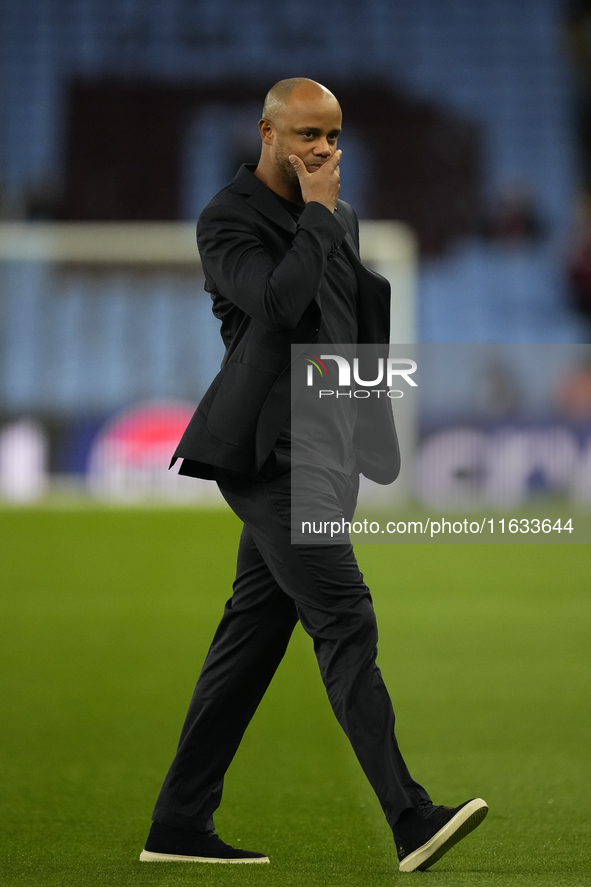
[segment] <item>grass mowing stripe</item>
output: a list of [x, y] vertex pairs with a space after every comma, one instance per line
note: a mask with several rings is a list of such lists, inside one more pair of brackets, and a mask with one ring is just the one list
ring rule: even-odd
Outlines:
[[587, 547], [358, 546], [359, 561], [372, 589], [380, 626], [379, 662], [395, 701], [400, 742], [415, 776], [426, 783], [436, 802], [453, 803], [481, 794], [492, 806], [485, 824], [423, 876], [398, 875], [393, 844], [379, 807], [329, 709], [308, 638], [299, 630], [228, 774], [224, 803], [215, 820], [223, 838], [270, 854], [272, 866], [238, 867], [140, 864], [137, 860], [148, 826], [152, 804], [175, 747], [190, 692], [230, 588], [239, 523], [227, 512], [93, 510], [62, 513], [30, 510], [0, 511], [2, 582], [1, 656], [3, 671], [1, 742], [2, 884], [50, 885], [228, 883], [382, 885], [396, 878], [429, 877], [444, 885], [583, 885], [590, 881], [588, 714], [589, 558]]

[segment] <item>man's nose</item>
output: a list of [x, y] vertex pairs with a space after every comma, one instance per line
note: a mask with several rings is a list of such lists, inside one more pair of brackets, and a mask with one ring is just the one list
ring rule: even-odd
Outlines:
[[326, 138], [319, 138], [316, 145], [315, 144], [314, 153], [320, 156], [330, 156], [332, 149]]

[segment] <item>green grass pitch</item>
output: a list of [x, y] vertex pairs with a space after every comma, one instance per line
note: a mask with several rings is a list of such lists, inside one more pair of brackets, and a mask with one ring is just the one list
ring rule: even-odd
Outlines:
[[225, 797], [215, 822], [223, 839], [269, 854], [271, 866], [209, 866], [138, 862], [155, 798], [175, 748], [186, 706], [231, 583], [239, 523], [226, 511], [6, 509], [0, 513], [1, 576], [0, 649], [3, 676], [0, 703], [0, 883], [4, 885], [266, 885], [390, 885], [395, 881], [461, 887], [472, 885], [578, 885], [591, 884], [591, 734], [590, 677], [591, 560], [588, 546], [358, 546], [359, 562], [373, 593], [380, 627], [379, 662], [396, 706], [399, 741], [414, 775], [427, 786], [436, 803], [456, 804], [476, 795], [487, 799], [491, 812], [482, 826], [425, 874], [399, 875], [392, 839], [378, 804], [329, 708], [308, 638], [299, 630], [227, 776]]

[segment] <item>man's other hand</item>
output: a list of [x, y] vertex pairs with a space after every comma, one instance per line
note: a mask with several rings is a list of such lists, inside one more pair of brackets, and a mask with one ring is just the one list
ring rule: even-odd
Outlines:
[[315, 201], [325, 205], [331, 212], [335, 211], [340, 185], [340, 177], [339, 166], [342, 150], [337, 150], [329, 159], [324, 162], [320, 168], [312, 172], [308, 172], [304, 163], [297, 155], [290, 155], [289, 160], [292, 164], [298, 176], [304, 203]]

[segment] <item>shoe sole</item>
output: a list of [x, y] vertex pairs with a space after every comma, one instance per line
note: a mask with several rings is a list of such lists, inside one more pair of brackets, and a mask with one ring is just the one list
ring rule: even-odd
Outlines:
[[400, 861], [399, 870], [404, 872], [419, 871], [424, 871], [441, 858], [445, 853], [477, 827], [484, 819], [488, 812], [488, 805], [481, 799], [473, 799], [461, 808], [455, 816], [426, 843]]
[[213, 858], [176, 855], [159, 853], [143, 850], [139, 856], [140, 861], [164, 861], [185, 862], [189, 863], [194, 862], [198, 863], [225, 864], [271, 863], [268, 857], [256, 857], [252, 858], [248, 857], [235, 859]]

